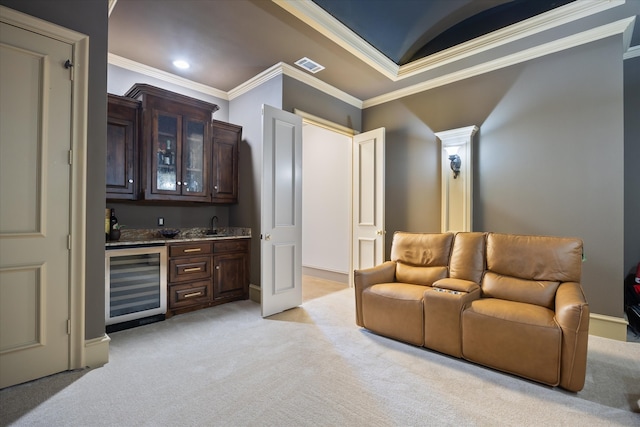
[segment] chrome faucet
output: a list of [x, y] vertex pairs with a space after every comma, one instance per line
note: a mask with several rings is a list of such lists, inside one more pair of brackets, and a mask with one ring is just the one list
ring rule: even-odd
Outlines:
[[218, 221], [218, 217], [214, 215], [211, 219], [211, 229], [214, 233], [215, 232], [217, 231]]

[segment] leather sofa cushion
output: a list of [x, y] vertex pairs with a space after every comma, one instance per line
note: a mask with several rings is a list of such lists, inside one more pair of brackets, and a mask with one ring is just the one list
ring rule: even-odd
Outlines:
[[419, 346], [424, 344], [423, 294], [426, 289], [431, 289], [424, 286], [394, 282], [377, 284], [365, 289], [362, 293], [362, 306], [364, 327], [376, 333], [395, 339]]
[[480, 283], [485, 269], [485, 246], [486, 233], [478, 232], [460, 232], [455, 235], [454, 239], [449, 268], [450, 272], [449, 277], [456, 278]]
[[444, 267], [448, 266], [450, 252], [453, 239], [453, 233], [418, 233], [396, 232], [394, 234], [391, 251], [391, 261], [400, 262], [407, 265], [423, 267], [427, 267], [440, 266]]
[[521, 279], [502, 275], [490, 271], [485, 274], [482, 284], [483, 297], [497, 298], [512, 301], [520, 302], [542, 306], [553, 310], [555, 307], [555, 294], [560, 282]]
[[462, 314], [462, 352], [465, 359], [553, 386], [558, 385], [560, 380], [560, 364], [562, 337], [561, 329], [554, 320], [554, 312], [541, 306], [490, 298], [484, 298], [470, 302]]
[[493, 233], [489, 233], [487, 237], [487, 269], [498, 274], [532, 280], [567, 282], [565, 281], [580, 282], [581, 277], [582, 249], [582, 243], [581, 239], [558, 237], [517, 235]]
[[405, 264], [399, 261], [396, 266], [396, 280], [400, 282], [421, 285], [430, 286], [437, 280], [447, 277], [448, 271], [446, 267], [418, 267]]

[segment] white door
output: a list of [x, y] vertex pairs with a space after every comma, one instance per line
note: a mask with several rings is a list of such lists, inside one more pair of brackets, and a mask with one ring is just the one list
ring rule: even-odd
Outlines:
[[71, 147], [71, 88], [70, 71], [62, 65], [73, 56], [71, 45], [1, 22], [0, 33], [0, 312], [0, 388], [70, 369], [70, 341], [68, 330], [70, 287], [69, 280], [70, 262], [68, 244], [70, 229], [70, 178], [69, 151]]
[[381, 128], [356, 135], [353, 140], [353, 251], [353, 269], [360, 269], [369, 268], [384, 262], [385, 238], [384, 210], [385, 196], [384, 190], [385, 182], [385, 128]]
[[302, 200], [302, 119], [298, 116], [263, 104], [263, 159], [261, 209], [261, 300], [262, 316], [266, 317], [300, 305], [302, 301]]

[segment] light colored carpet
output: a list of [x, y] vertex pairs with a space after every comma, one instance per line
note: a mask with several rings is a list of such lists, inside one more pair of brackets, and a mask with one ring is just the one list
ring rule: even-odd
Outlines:
[[590, 337], [587, 381], [584, 390], [576, 394], [548, 387], [375, 335], [355, 325], [353, 289], [343, 289], [307, 300], [300, 307], [266, 319], [261, 319], [259, 305], [250, 301], [237, 302], [174, 317], [167, 321], [111, 334], [110, 363], [99, 369], [63, 373], [0, 391], [0, 417], [2, 425], [32, 426], [429, 426], [433, 425], [468, 426], [607, 426], [639, 426], [640, 422], [637, 401], [640, 397], [640, 350], [637, 344]]

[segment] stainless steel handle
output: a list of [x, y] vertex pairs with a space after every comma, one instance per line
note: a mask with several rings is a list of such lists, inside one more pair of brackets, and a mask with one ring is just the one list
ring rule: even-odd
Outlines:
[[186, 268], [182, 271], [186, 272], [190, 272], [201, 271], [201, 267], [195, 267], [193, 268]]
[[193, 292], [195, 293], [186, 294], [182, 297], [186, 298], [190, 298], [202, 295], [202, 292]]
[[201, 248], [189, 248], [191, 249], [186, 249], [183, 251], [184, 253], [199, 252], [203, 249]]

